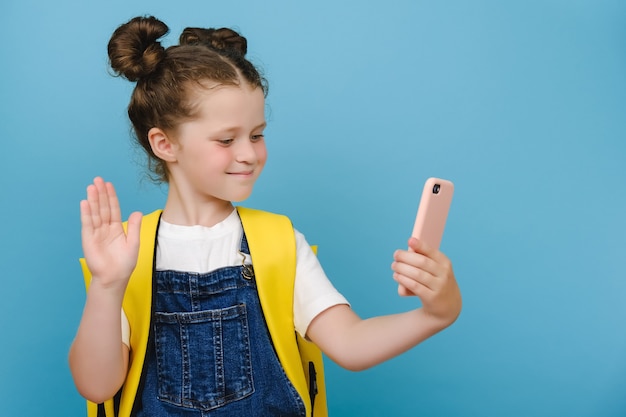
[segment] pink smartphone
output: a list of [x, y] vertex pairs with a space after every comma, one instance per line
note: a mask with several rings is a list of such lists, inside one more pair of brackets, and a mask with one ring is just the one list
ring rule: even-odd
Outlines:
[[444, 179], [436, 178], [429, 178], [425, 182], [412, 234], [412, 236], [417, 238], [433, 248], [438, 250], [442, 239], [445, 226], [454, 191], [454, 186], [452, 182]]
[[[438, 250], [441, 242], [454, 190], [454, 186], [452, 182], [447, 180], [436, 178], [428, 178], [425, 183], [420, 201], [414, 226], [412, 236], [417, 238], [426, 243], [431, 247]], [[399, 285], [398, 290], [399, 295], [404, 296], [410, 296], [414, 294], [402, 285]]]

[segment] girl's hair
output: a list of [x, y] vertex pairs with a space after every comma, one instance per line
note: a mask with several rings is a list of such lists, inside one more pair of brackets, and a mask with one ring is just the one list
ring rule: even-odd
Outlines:
[[266, 81], [252, 63], [244, 57], [248, 49], [246, 39], [233, 30], [226, 28], [215, 29], [187, 28], [181, 34], [178, 45], [164, 48], [158, 40], [168, 32], [169, 28], [161, 21], [153, 17], [136, 17], [116, 29], [108, 43], [108, 53], [111, 67], [116, 74], [136, 83], [128, 108], [128, 113], [138, 141], [148, 155], [149, 167], [156, 176], [156, 180], [168, 182], [168, 174], [165, 163], [153, 154], [148, 138], [150, 128], [156, 127], [173, 133], [181, 123], [197, 116], [197, 109], [194, 105], [194, 93], [199, 88], [209, 89], [217, 85], [240, 85], [244, 82], [267, 93]]

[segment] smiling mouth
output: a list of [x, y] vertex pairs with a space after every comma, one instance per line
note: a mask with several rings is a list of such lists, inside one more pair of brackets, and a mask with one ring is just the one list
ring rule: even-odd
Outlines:
[[250, 176], [255, 172], [253, 171], [245, 171], [243, 172], [228, 172], [229, 175], [246, 176]]

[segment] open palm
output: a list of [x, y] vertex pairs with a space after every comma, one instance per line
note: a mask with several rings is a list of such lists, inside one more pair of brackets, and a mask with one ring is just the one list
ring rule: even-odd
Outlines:
[[111, 183], [105, 183], [102, 178], [97, 177], [92, 184], [87, 187], [87, 199], [80, 202], [82, 233], [82, 243], [85, 259], [93, 278], [99, 280], [102, 285], [121, 285], [125, 286], [137, 262], [139, 246], [139, 231], [141, 223], [142, 214], [138, 212], [133, 213], [128, 220], [128, 231], [124, 230], [121, 218], [121, 211], [114, 187]]

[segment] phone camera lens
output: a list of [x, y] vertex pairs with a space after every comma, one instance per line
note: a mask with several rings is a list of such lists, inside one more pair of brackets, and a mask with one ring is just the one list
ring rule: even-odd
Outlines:
[[435, 184], [433, 187], [433, 194], [438, 194], [440, 190], [440, 184]]

